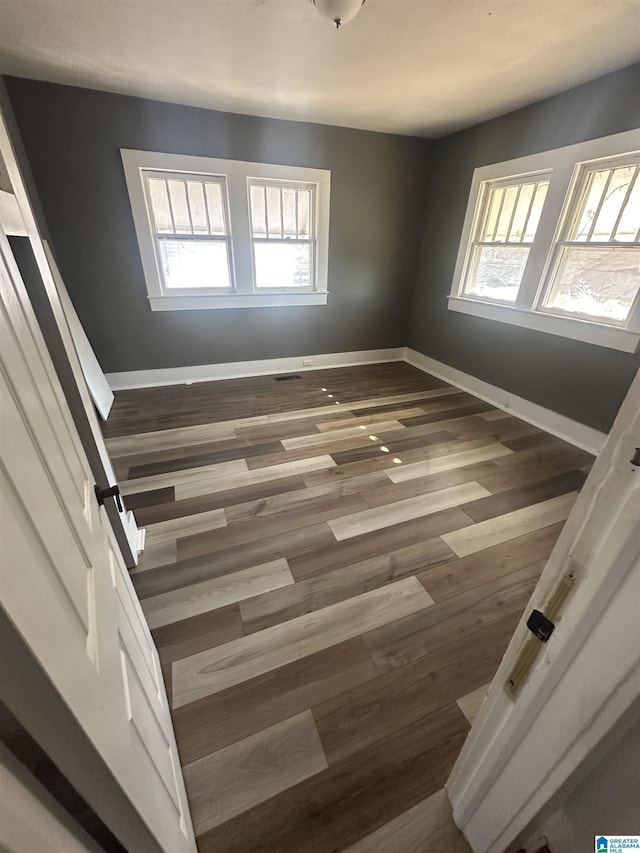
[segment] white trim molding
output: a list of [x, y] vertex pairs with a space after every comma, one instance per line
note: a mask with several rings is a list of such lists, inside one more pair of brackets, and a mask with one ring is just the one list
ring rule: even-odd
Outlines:
[[596, 456], [605, 444], [606, 434], [572, 419], [509, 392], [422, 354], [410, 348], [406, 348], [404, 360], [413, 366], [466, 391], [517, 417], [530, 423]]
[[178, 384], [190, 384], [194, 382], [212, 381], [274, 374], [292, 371], [298, 372], [404, 360], [404, 347], [375, 350], [296, 356], [283, 358], [236, 362], [123, 372], [106, 374], [110, 387], [115, 391]]

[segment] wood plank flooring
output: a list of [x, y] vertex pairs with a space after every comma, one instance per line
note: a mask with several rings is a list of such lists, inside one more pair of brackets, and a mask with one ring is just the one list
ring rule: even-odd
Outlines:
[[131, 575], [159, 650], [200, 850], [221, 853], [321, 853], [468, 849], [454, 826], [442, 788], [593, 459], [589, 455], [404, 363], [304, 372], [299, 379], [279, 383], [268, 377], [120, 392], [104, 432], [128, 505], [148, 532], [148, 547]]

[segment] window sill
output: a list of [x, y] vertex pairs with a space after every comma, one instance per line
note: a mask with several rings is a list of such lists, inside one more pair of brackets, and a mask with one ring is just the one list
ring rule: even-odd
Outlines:
[[288, 293], [229, 294], [211, 295], [168, 295], [147, 297], [152, 311], [195, 310], [208, 309], [228, 309], [266, 307], [287, 307], [294, 306], [327, 305], [328, 291], [320, 292]]
[[456, 296], [448, 296], [449, 309], [466, 314], [573, 339], [583, 342], [627, 352], [636, 353], [640, 340], [640, 333], [620, 328], [593, 323], [579, 319], [530, 311], [502, 304], [493, 304]]

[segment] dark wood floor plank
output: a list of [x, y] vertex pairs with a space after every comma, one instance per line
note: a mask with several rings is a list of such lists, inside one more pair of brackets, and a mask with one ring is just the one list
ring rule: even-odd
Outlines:
[[587, 476], [584, 472], [574, 470], [531, 485], [513, 488], [466, 504], [462, 504], [460, 508], [476, 522], [480, 522], [573, 491], [577, 491], [581, 489]]
[[[155, 523], [220, 508], [225, 508], [251, 501], [256, 501], [273, 496], [305, 489], [305, 482], [300, 475], [288, 477], [241, 487], [234, 489], [147, 507], [135, 514], [139, 525]], [[128, 504], [130, 495], [126, 499]]]
[[452, 561], [447, 565], [433, 567], [426, 571], [419, 573], [418, 577], [434, 600], [440, 602], [482, 586], [482, 585], [530, 565], [543, 563], [548, 559], [564, 524], [560, 522], [547, 527]]
[[331, 647], [218, 693], [173, 710], [172, 714], [182, 763], [186, 764], [310, 708], [317, 703], [377, 676], [377, 671], [363, 642], [358, 638]]
[[560, 454], [550, 459], [544, 460], [538, 460], [527, 458], [527, 454], [516, 453], [511, 457], [504, 457], [496, 462], [496, 472], [488, 475], [479, 477], [478, 481], [491, 492], [495, 494], [516, 488], [523, 488], [569, 472], [580, 470], [585, 464], [585, 453], [574, 450], [570, 452]]
[[522, 613], [541, 573], [544, 563], [537, 563], [511, 573], [414, 614], [369, 632], [363, 637], [380, 672], [403, 666], [425, 655], [439, 645], [446, 645], [456, 633], [473, 632], [484, 626], [491, 624], [512, 613]]
[[452, 663], [433, 668], [437, 655], [426, 656], [406, 666], [393, 670], [324, 701], [312, 709], [329, 765], [333, 764], [360, 750], [364, 750], [381, 740], [392, 736], [396, 731], [445, 706], [490, 681], [498, 668], [509, 639], [501, 623], [485, 632], [478, 632], [464, 638], [465, 656]]
[[[461, 408], [475, 401], [472, 397], [464, 392], [460, 392], [455, 394], [447, 395], [444, 401], [438, 398], [434, 399], [426, 397], [412, 401], [412, 406], [418, 407], [425, 410], [425, 414], [430, 413], [436, 413], [445, 410], [453, 410], [457, 408]], [[385, 404], [369, 409], [351, 409], [355, 417], [366, 417], [368, 413], [383, 414], [392, 412], [397, 408], [397, 404]]]
[[365, 750], [352, 755], [289, 790], [200, 836], [198, 840], [200, 853], [303, 853], [329, 853], [343, 849], [441, 788], [445, 783], [468, 731], [468, 723], [454, 703], [419, 720]]
[[361, 494], [368, 506], [373, 507], [391, 503], [420, 495], [427, 495], [435, 491], [474, 481], [497, 474], [499, 470], [491, 461], [476, 464], [405, 481], [397, 484], [390, 481], [383, 483], [377, 484], [375, 488], [367, 488], [362, 490]]
[[174, 661], [230, 641], [243, 636], [243, 628], [238, 605], [233, 604], [155, 629], [151, 632], [162, 663], [168, 664]]
[[443, 431], [433, 433], [429, 435], [415, 436], [404, 438], [400, 432], [386, 434], [376, 442], [371, 441], [363, 446], [349, 450], [335, 451], [329, 448], [328, 451], [338, 466], [380, 455], [380, 445], [386, 446], [390, 457], [395, 456], [408, 450], [419, 448], [427, 448], [433, 445], [449, 442], [454, 438], [452, 434]]
[[412, 575], [457, 557], [439, 536], [427, 541], [386, 553], [358, 563], [346, 566], [246, 600], [241, 603], [240, 610], [245, 633], [249, 634], [352, 597]]
[[262, 444], [252, 444], [245, 440], [239, 440], [228, 443], [235, 445], [224, 449], [210, 450], [206, 452], [184, 453], [181, 458], [170, 459], [131, 466], [129, 470], [129, 479], [176, 471], [240, 459], [244, 459], [281, 452], [283, 447], [280, 441], [273, 441]]
[[335, 539], [327, 524], [323, 522], [318, 524], [278, 534], [268, 538], [234, 546], [214, 554], [210, 553], [132, 575], [132, 579], [138, 596], [142, 598], [181, 588], [214, 577], [218, 577], [233, 571], [259, 565], [280, 558], [294, 559], [298, 557], [302, 558], [329, 544], [334, 543]]
[[132, 510], [136, 512], [136, 520], [142, 525], [149, 522], [140, 521], [142, 510], [152, 506], [165, 505], [174, 502], [175, 496], [175, 491], [173, 486], [163, 488], [140, 493], [133, 493], [126, 496], [125, 501], [128, 510]]
[[430, 424], [440, 421], [448, 420], [455, 417], [461, 417], [480, 413], [490, 411], [493, 407], [486, 403], [480, 402], [474, 402], [458, 408], [453, 408], [405, 419], [401, 419], [401, 423], [408, 427]]
[[334, 569], [422, 542], [426, 542], [447, 532], [471, 525], [471, 520], [457, 508], [446, 510], [339, 542], [332, 542], [300, 554], [291, 556], [288, 560], [292, 574], [297, 581]]
[[244, 522], [188, 537], [178, 539], [177, 554], [179, 560], [187, 559], [209, 553], [214, 553], [238, 545], [256, 540], [270, 538], [278, 534], [310, 526], [326, 520], [356, 512], [367, 508], [363, 500], [356, 494], [339, 497], [329, 494], [317, 498], [301, 509], [296, 508], [261, 518], [255, 518]]

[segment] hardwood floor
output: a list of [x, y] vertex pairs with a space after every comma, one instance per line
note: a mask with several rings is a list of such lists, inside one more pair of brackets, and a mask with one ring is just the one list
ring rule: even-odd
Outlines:
[[132, 576], [159, 649], [200, 850], [221, 853], [359, 853], [369, 851], [467, 850], [452, 821], [442, 789], [515, 628], [592, 462], [589, 455], [403, 363], [307, 372], [285, 383], [267, 377], [119, 392], [105, 432], [126, 501], [147, 533], [148, 546]]

